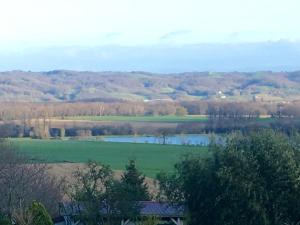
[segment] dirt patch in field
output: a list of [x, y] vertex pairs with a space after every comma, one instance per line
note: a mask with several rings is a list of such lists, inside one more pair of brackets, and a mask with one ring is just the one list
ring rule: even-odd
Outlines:
[[[86, 164], [82, 163], [54, 163], [52, 164], [47, 164], [49, 174], [59, 179], [65, 179], [67, 183], [67, 184], [71, 185], [75, 183], [76, 181], [74, 178], [74, 172], [78, 170], [83, 170], [87, 168]], [[156, 196], [158, 192], [158, 188], [155, 182], [155, 180], [147, 177], [146, 178], [145, 180], [149, 188], [149, 192], [154, 196]], [[114, 174], [117, 179], [121, 179], [122, 171], [118, 170], [114, 170]]]

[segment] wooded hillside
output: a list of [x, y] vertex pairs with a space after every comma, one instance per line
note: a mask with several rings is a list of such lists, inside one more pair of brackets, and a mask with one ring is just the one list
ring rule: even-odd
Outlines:
[[300, 95], [300, 72], [287, 72], [277, 73], [267, 72], [245, 73], [223, 73], [199, 72], [175, 74], [154, 74], [143, 72], [80, 72], [72, 71], [59, 70], [47, 72], [35, 72], [13, 71], [0, 73], [0, 101], [28, 101], [32, 102], [65, 101], [101, 101], [124, 100], [144, 101], [159, 100], [198, 100], [202, 99], [215, 100], [253, 101], [266, 102], [275, 102], [297, 100]]

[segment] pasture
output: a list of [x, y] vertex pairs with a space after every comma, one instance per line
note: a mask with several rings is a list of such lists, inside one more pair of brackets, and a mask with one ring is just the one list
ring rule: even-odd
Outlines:
[[174, 163], [175, 163], [186, 154], [199, 154], [203, 157], [207, 157], [210, 156], [206, 147], [165, 145], [153, 144], [120, 143], [113, 143], [96, 141], [78, 140], [47, 140], [35, 139], [18, 138], [10, 140], [16, 145], [20, 151], [28, 155], [32, 162], [59, 163], [64, 163], [68, 162], [77, 163], [83, 163], [89, 160], [94, 160], [111, 166], [112, 169], [117, 170], [123, 170], [129, 159], [135, 159], [138, 167], [146, 176], [154, 178], [158, 172], [163, 171], [168, 172], [172, 171]]
[[65, 120], [74, 120], [95, 121], [116, 122], [168, 122], [172, 123], [187, 122], [203, 122], [208, 120], [207, 116], [200, 115], [190, 116], [183, 116], [167, 115], [165, 116], [83, 116], [69, 117], [65, 117]]
[[[171, 115], [167, 115], [165, 116], [82, 116], [66, 117], [62, 120], [71, 121], [80, 121], [85, 122], [83, 121], [98, 122], [143, 122], [164, 123], [177, 123], [192, 122], [197, 123], [206, 122], [210, 119], [208, 115], [191, 115], [181, 116]], [[265, 123], [270, 123], [275, 121], [277, 120], [268, 116], [263, 115], [260, 117], [253, 120], [255, 121]]]

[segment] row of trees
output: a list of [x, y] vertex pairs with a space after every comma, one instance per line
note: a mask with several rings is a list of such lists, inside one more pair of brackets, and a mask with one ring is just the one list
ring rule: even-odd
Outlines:
[[95, 102], [53, 103], [0, 103], [0, 120], [6, 121], [9, 120], [21, 120], [26, 121], [33, 118], [45, 118], [54, 117], [63, 118], [69, 116], [95, 116], [118, 115], [130, 116], [145, 115], [187, 115], [187, 110], [180, 103], [167, 101], [165, 102], [152, 102], [148, 103], [140, 102], [117, 102], [111, 103], [99, 102]]
[[85, 137], [105, 135], [142, 135], [149, 134], [157, 136], [158, 138], [165, 139], [168, 135], [181, 134], [214, 133], [229, 133], [235, 131], [241, 131], [245, 133], [256, 130], [260, 128], [270, 128], [280, 130], [288, 134], [292, 131], [300, 132], [300, 121], [296, 118], [273, 118], [262, 120], [255, 117], [250, 117], [210, 117], [207, 121], [199, 122], [186, 122], [175, 124], [174, 126], [170, 127], [168, 123], [151, 126], [147, 124], [136, 126], [130, 123], [114, 123], [106, 125], [97, 125], [93, 126], [84, 124], [69, 126], [67, 129], [64, 124], [58, 125], [58, 127], [52, 128], [51, 119], [45, 122], [35, 123], [30, 128], [30, 126], [12, 122], [3, 124], [0, 124], [0, 138], [13, 137], [21, 137], [44, 138]]
[[225, 118], [232, 119], [250, 119], [257, 118], [262, 114], [266, 115], [269, 113], [264, 110], [262, 110], [262, 108], [259, 104], [251, 103], [235, 103], [231, 102], [233, 103], [209, 103], [207, 107], [206, 115], [207, 115], [212, 119], [216, 119], [214, 118], [221, 119]]
[[11, 120], [21, 120], [28, 123], [30, 119], [55, 117], [62, 118], [69, 116], [94, 116], [117, 115], [135, 116], [140, 115], [208, 115], [212, 117], [256, 117], [259, 115], [264, 115], [292, 117], [300, 117], [300, 102], [294, 101], [296, 102], [281, 104], [277, 104], [253, 102], [238, 102], [206, 101], [186, 101], [176, 102], [164, 101], [142, 102], [131, 102], [115, 102], [111, 103], [103, 102], [89, 102], [57, 103], [0, 103], [0, 120], [4, 121]]
[[[85, 137], [105, 135], [127, 135], [140, 134], [142, 135], [147, 134], [151, 134], [161, 138], [165, 138], [168, 135], [185, 132], [187, 130], [181, 130], [180, 126], [172, 128], [168, 128], [168, 123], [166, 127], [150, 126], [146, 124], [140, 127], [136, 127], [129, 123], [117, 123], [109, 125], [104, 125], [86, 126], [85, 124], [79, 125], [74, 125], [74, 127], [64, 128], [64, 124], [60, 125], [62, 128], [52, 128], [48, 125], [44, 127], [45, 126], [38, 126], [30, 127], [21, 125], [14, 123], [7, 123], [0, 125], [0, 138], [15, 137], [45, 138], [45, 139], [53, 137], [53, 138], [76, 137]], [[199, 129], [196, 133], [201, 132]]]

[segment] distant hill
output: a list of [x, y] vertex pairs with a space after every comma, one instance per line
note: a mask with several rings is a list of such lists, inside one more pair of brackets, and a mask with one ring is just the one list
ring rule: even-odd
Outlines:
[[209, 99], [244, 101], [286, 101], [300, 99], [300, 72], [265, 72], [241, 73], [237, 72], [227, 73], [195, 72], [191, 73], [165, 74], [157, 74], [142, 72], [84, 72], [60, 70], [45, 72], [30, 72], [18, 71], [0, 72], [0, 101], [24, 101], [43, 102], [52, 101], [56, 102], [61, 101], [101, 101], [124, 100], [150, 101], [153, 100], [186, 100]]
[[101, 46], [95, 47], [65, 46], [31, 49], [25, 49], [22, 51], [0, 52], [0, 71], [18, 69], [22, 70], [41, 71], [47, 71], [56, 68], [83, 71], [148, 71], [158, 73], [177, 73], [189, 71], [219, 71], [223, 72], [240, 71], [250, 72], [271, 70], [274, 71], [294, 71], [300, 69], [299, 59], [300, 57], [300, 42], [284, 41], [279, 41], [275, 42], [247, 43], [206, 43], [190, 45], [165, 45], [143, 46]]

